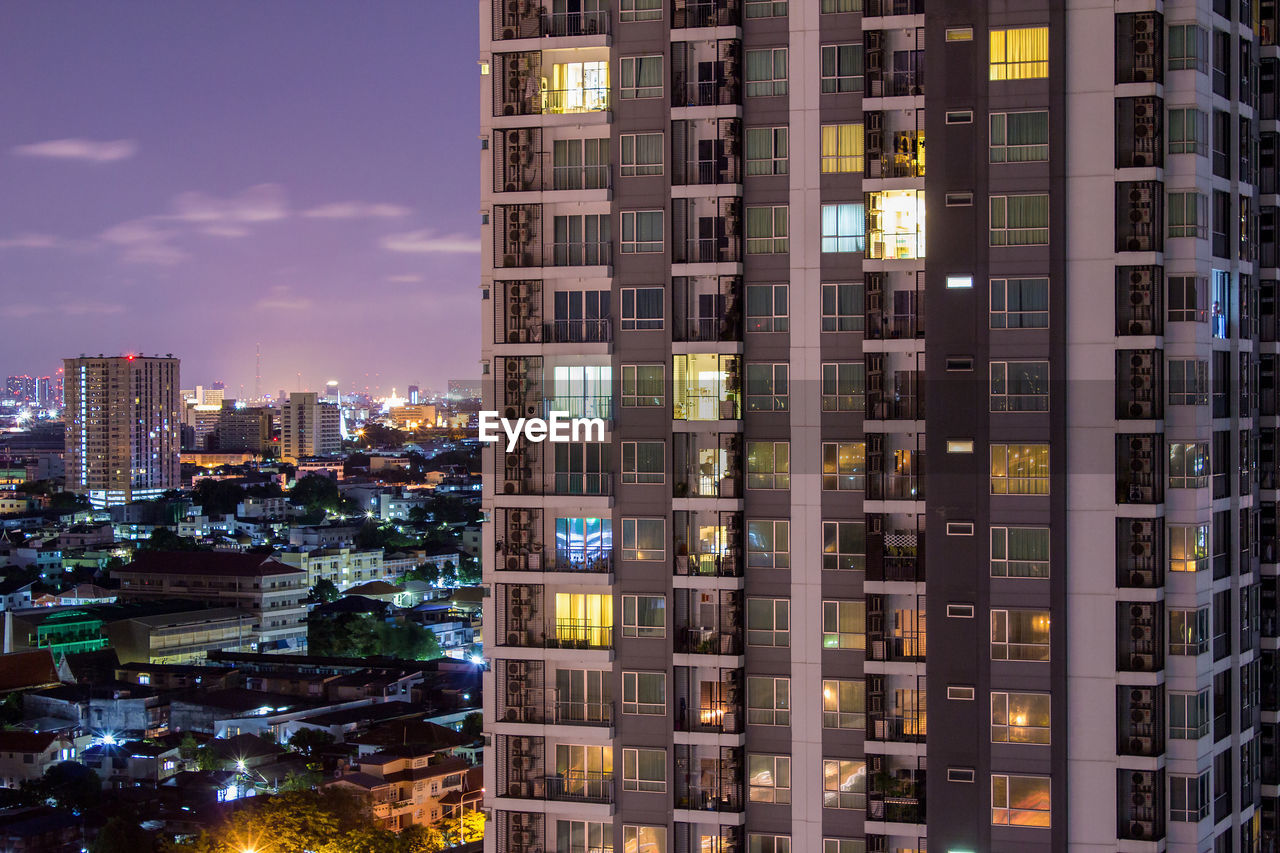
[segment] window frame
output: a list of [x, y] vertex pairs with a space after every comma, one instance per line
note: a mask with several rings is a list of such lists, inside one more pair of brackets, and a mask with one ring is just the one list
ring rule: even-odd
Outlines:
[[[661, 440], [653, 441], [629, 440], [621, 442], [621, 453], [620, 478], [622, 483], [628, 485], [661, 485], [666, 483], [666, 442]], [[659, 471], [639, 469], [638, 464], [640, 460], [640, 445], [662, 447]], [[650, 456], [647, 461], [653, 461]]]
[[[821, 385], [821, 412], [865, 412], [866, 370], [864, 360], [854, 362], [823, 362], [820, 367]], [[858, 389], [840, 394], [842, 387]], [[843, 368], [849, 368], [848, 375], [842, 378]]]
[[[744, 152], [743, 157], [745, 176], [772, 176], [789, 174], [789, 125], [764, 125], [746, 128], [744, 135]], [[762, 135], [767, 134], [767, 156], [753, 156], [753, 149]], [[757, 164], [769, 164], [767, 168]], [[753, 145], [753, 139], [758, 141]]]
[[[637, 100], [663, 97], [665, 89], [665, 64], [662, 54], [620, 57], [618, 85], [619, 98], [625, 100]], [[644, 64], [656, 61], [659, 73], [659, 83], [655, 86], [640, 86], [635, 84]], [[628, 68], [630, 71], [631, 85], [627, 86]]]
[[[643, 671], [623, 670], [622, 675], [622, 713], [627, 715], [644, 716], [663, 716], [667, 713], [668, 697], [666, 672], [657, 671]], [[656, 683], [661, 684], [662, 702], [641, 702], [639, 696], [641, 684], [641, 675], [648, 679], [657, 679]]]
[[[1052, 798], [1052, 788], [1051, 777], [1047, 776], [1012, 774], [993, 774], [991, 778], [991, 791], [992, 803], [991, 824], [1001, 826], [1019, 826], [1041, 828], [1051, 828]], [[1014, 780], [1019, 780], [1024, 784], [1034, 779], [1038, 787], [1042, 783], [1048, 795], [1049, 809], [1019, 809], [1011, 805], [1011, 790]], [[1043, 822], [1020, 820], [1015, 819], [1014, 812], [1030, 812], [1043, 814]], [[1001, 782], [997, 781], [1002, 779], [1002, 790], [998, 792], [998, 786]], [[1032, 817], [1039, 817], [1035, 813]], [[997, 819], [1003, 816], [1004, 820]]]
[[[990, 112], [988, 121], [989, 133], [988, 145], [989, 163], [995, 165], [1015, 164], [1035, 162], [1047, 162], [1050, 156], [1049, 114], [1047, 110], [1008, 110]], [[1044, 142], [1012, 144], [1008, 143], [1010, 116], [1044, 115]]]
[[[989, 195], [989, 248], [1014, 248], [1049, 245], [1051, 224], [1049, 193], [1006, 193]], [[1033, 199], [1043, 199], [1044, 221], [1034, 225], [1012, 227], [1008, 225], [1010, 202], [1017, 199], [1020, 205]], [[1003, 224], [997, 226], [997, 218]]]
[[[866, 688], [864, 679], [831, 678], [823, 680], [823, 728], [863, 730], [866, 724]], [[853, 708], [844, 707], [846, 698], [852, 700]], [[848, 696], [841, 685], [849, 685]]]
[[[1048, 496], [1051, 492], [1051, 444], [1035, 442], [992, 442], [990, 446], [990, 494], [1006, 496]], [[1028, 459], [1023, 464], [1034, 469], [1032, 474], [1013, 474], [1010, 458], [1012, 448], [1017, 448], [1018, 455], [1043, 454], [1044, 461], [1043, 470], [1034, 459]], [[997, 456], [1003, 473], [997, 474]]]
[[[1044, 25], [1000, 28], [989, 29], [989, 41], [988, 62], [990, 82], [1003, 82], [1019, 80], [1045, 79], [1049, 77], [1049, 26]], [[1026, 33], [1029, 39], [1034, 39], [1036, 43], [1029, 47], [1036, 48], [1043, 47], [1043, 56], [1037, 51], [1028, 59], [1010, 59], [1009, 36], [1014, 33]], [[1035, 37], [1034, 33], [1043, 33]], [[1021, 45], [1025, 49], [1030, 45]]]
[[[1049, 361], [1042, 359], [1032, 360], [993, 360], [989, 362], [989, 412], [994, 413], [1048, 413], [1050, 402], [1049, 396], [1050, 372]], [[1025, 370], [1028, 364], [1043, 368], [1043, 392], [1015, 394], [1009, 393], [1009, 377], [1016, 365]]]
[[[747, 725], [778, 726], [789, 727], [791, 723], [790, 678], [786, 676], [752, 675], [746, 677], [746, 702], [747, 718]], [[757, 689], [767, 688], [769, 695], [769, 705], [752, 705], [753, 700], [759, 696], [753, 696], [753, 681]]]
[[[621, 559], [626, 560], [649, 562], [664, 562], [666, 558], [665, 544], [666, 540], [665, 518], [641, 517], [622, 517], [621, 522]], [[655, 523], [660, 526], [663, 543], [662, 549], [656, 551], [652, 549], [639, 547], [637, 538], [640, 532], [641, 522], [648, 526]], [[648, 554], [654, 554], [657, 556], [637, 556], [641, 553]], [[632, 544], [629, 548], [627, 544], [629, 540]]]
[[[858, 202], [833, 202], [821, 204], [821, 234], [820, 251], [825, 254], [853, 254], [866, 252], [867, 238], [866, 202]], [[843, 230], [849, 225], [849, 231]]]
[[[748, 802], [754, 802], [786, 805], [791, 803], [791, 756], [778, 754], [749, 753], [747, 757], [747, 774]], [[773, 783], [769, 785], [756, 785], [755, 780], [761, 777], [761, 770], [752, 766], [766, 763], [770, 766], [766, 776]]]
[[[867, 771], [866, 759], [825, 758], [822, 761], [822, 790], [823, 798], [822, 807], [837, 810], [864, 810], [866, 806]], [[848, 778], [854, 782], [851, 788], [846, 788], [841, 780]], [[862, 779], [859, 791], [858, 779]], [[861, 773], [857, 768], [861, 764]]]
[[[867, 441], [822, 441], [820, 446], [821, 491], [865, 491], [867, 472]], [[847, 450], [852, 456], [852, 468], [842, 462], [842, 453]], [[858, 457], [859, 445], [861, 452], [859, 464]]]
[[[619, 212], [619, 250], [621, 254], [643, 254], [662, 253], [665, 249], [665, 209], [645, 209], [643, 210], [628, 210]], [[658, 240], [640, 238], [641, 217], [656, 217]], [[648, 226], [652, 228], [652, 221], [648, 221]], [[632, 237], [628, 240], [628, 230]], [[647, 236], [652, 237], [651, 233]]]
[[[1045, 276], [1029, 276], [1013, 277], [1006, 276], [989, 278], [989, 328], [1002, 331], [1029, 329], [1047, 329], [1049, 325], [1049, 278]], [[1045, 290], [1044, 309], [1009, 311], [1009, 285], [1016, 282], [1020, 305], [1023, 300], [1025, 287], [1038, 287], [1042, 281]], [[1043, 316], [1043, 324], [1032, 325], [1026, 322], [1027, 319], [1037, 319]], [[1009, 325], [1010, 316], [1018, 316], [1019, 325]], [[997, 309], [997, 294], [1001, 307]], [[1000, 324], [995, 321], [997, 317], [1001, 318]]]
[[[664, 594], [638, 594], [622, 594], [621, 599], [621, 636], [625, 638], [644, 639], [658, 639], [666, 637], [666, 600]], [[661, 601], [660, 609], [661, 625], [641, 624], [639, 618], [641, 612], [639, 607], [640, 599]]]
[[[787, 95], [789, 90], [789, 51], [787, 47], [774, 47], [749, 50], [744, 51], [743, 57], [744, 67], [744, 97], [766, 97]], [[766, 53], [770, 54], [770, 78], [751, 79], [752, 54], [758, 55]], [[778, 78], [779, 62], [782, 67], [782, 76]]]
[[[1045, 693], [1017, 691], [992, 691], [990, 695], [991, 719], [991, 743], [1042, 745], [1050, 745], [1052, 723], [1051, 694]], [[1035, 709], [1035, 713], [1043, 712], [1044, 725], [1035, 725], [1028, 722], [1020, 725], [1010, 722], [1010, 709], [1017, 701], [1028, 705], [1033, 702], [1044, 707]], [[1031, 730], [1018, 734], [1014, 734], [1022, 730]], [[1027, 719], [1039, 719], [1038, 715]]]
[[[655, 747], [622, 747], [623, 767], [622, 777], [624, 791], [655, 793], [667, 793], [667, 752], [665, 748]], [[658, 753], [661, 758], [662, 775], [660, 779], [652, 777], [641, 777], [640, 753], [650, 753], [646, 756], [651, 763], [654, 757], [651, 753]]]
[[[990, 659], [994, 661], [1047, 663], [1051, 661], [1051, 630], [1050, 611], [1025, 608], [993, 608], [990, 612]], [[1010, 640], [1010, 618], [1013, 614], [1018, 614], [1019, 619], [1030, 619], [1043, 618], [1046, 622], [1044, 641], [1030, 641], [1034, 638], [1029, 633], [1025, 639]], [[1025, 627], [1035, 631], [1038, 627], [1033, 624]]]
[[[748, 362], [744, 369], [744, 395], [747, 412], [785, 412], [790, 410], [789, 401], [789, 362]], [[761, 387], [768, 388], [761, 392]]]
[[[619, 138], [619, 176], [626, 177], [662, 176], [665, 171], [665, 135], [663, 131], [646, 131], [621, 134]], [[659, 157], [657, 163], [641, 163], [637, 158], [639, 150], [639, 142], [641, 137], [654, 137], [658, 137], [659, 141], [658, 149]], [[628, 163], [627, 154], [628, 141], [631, 148], [631, 161]]]
[[[745, 623], [746, 629], [746, 645], [753, 646], [779, 648], [790, 648], [790, 598], [748, 597], [747, 602]], [[753, 619], [763, 614], [758, 605], [763, 601], [770, 604], [768, 617], [769, 627], [752, 627]], [[760, 639], [767, 634], [771, 642], [766, 643], [753, 641]], [[785, 622], [785, 627], [777, 627], [780, 621]], [[753, 604], [757, 605], [754, 609]]]
[[[790, 441], [752, 440], [746, 442], [746, 450], [747, 488], [763, 490], [788, 490], [790, 486]], [[754, 456], [753, 447], [759, 448], [764, 445], [770, 445], [769, 454], [769, 470], [753, 470], [752, 456]]]
[[1197, 740], [1208, 736], [1212, 719], [1210, 708], [1210, 688], [1207, 687], [1195, 692], [1169, 692], [1169, 735], [1170, 739]]
[[[662, 20], [664, 0], [620, 0], [619, 7], [620, 23]], [[656, 6], [644, 8], [637, 8], [639, 3], [656, 2]]]
[[[791, 566], [790, 533], [790, 521], [786, 519], [754, 519], [747, 519], [746, 528], [747, 568], [774, 569], [790, 570]], [[768, 537], [769, 550], [752, 547], [756, 540], [753, 534], [757, 532]], [[780, 537], [786, 549], [778, 549]]]
[[[865, 571], [866, 545], [866, 528], [865, 521], [851, 520], [824, 520], [822, 522], [822, 571]], [[842, 550], [847, 535], [857, 539], [856, 529], [860, 527], [862, 531], [862, 552], [847, 552]], [[845, 530], [846, 526], [852, 530]]]
[[[789, 252], [789, 204], [784, 204], [747, 205], [744, 212], [745, 220], [744, 246], [746, 254], [784, 254]], [[768, 225], [767, 233], [753, 233], [753, 229], [763, 224]], [[762, 215], [767, 211], [768, 215]]]
[[[1013, 525], [1001, 525], [990, 526], [989, 551], [990, 576], [1011, 579], [1046, 579], [1050, 577], [1052, 540], [1048, 526]], [[1009, 531], [1034, 531], [1043, 533], [1046, 556], [1044, 560], [1014, 560], [1009, 558]], [[1010, 574], [1010, 566], [1028, 566], [1025, 572]], [[998, 544], [1004, 556], [996, 557]], [[997, 571], [997, 566], [1002, 566], [1004, 571]], [[1036, 573], [1042, 568], [1042, 573]]]
[[[865, 170], [865, 122], [832, 122], [822, 124], [820, 128], [819, 144], [820, 150], [820, 174], [835, 174], [839, 173], [862, 174]], [[844, 146], [845, 142], [852, 153], [840, 153]]]
[[[836, 43], [820, 45], [819, 62], [820, 94], [835, 94], [856, 93], [860, 94], [864, 91], [865, 59], [862, 41], [850, 43]], [[855, 67], [844, 67], [847, 62]]]
[[[859, 282], [823, 282], [820, 286], [820, 295], [822, 332], [865, 332], [865, 281]], [[849, 305], [851, 313], [842, 313], [842, 308], [848, 300], [860, 306], [858, 310], [852, 310], [853, 305]], [[849, 288], [847, 292], [840, 289]]]
[[[858, 599], [823, 599], [822, 604], [822, 649], [827, 650], [866, 650], [866, 601]], [[841, 630], [849, 620], [856, 624], [853, 631]], [[857, 626], [860, 621], [860, 631]]]
[[[789, 283], [775, 283], [773, 284], [745, 284], [745, 332], [789, 332]], [[753, 313], [753, 306], [758, 300], [753, 300], [752, 293], [768, 288], [769, 314]], [[780, 305], [782, 313], [778, 313]]]

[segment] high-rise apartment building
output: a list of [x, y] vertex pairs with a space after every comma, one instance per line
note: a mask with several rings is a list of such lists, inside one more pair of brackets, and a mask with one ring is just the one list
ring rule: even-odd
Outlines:
[[292, 392], [281, 410], [281, 461], [293, 463], [302, 458], [332, 455], [341, 451], [341, 413], [336, 405], [322, 402], [316, 392]]
[[1277, 401], [1277, 127], [1280, 23], [1275, 0], [991, 2], [891, 0], [623, 0], [610, 5], [481, 0], [485, 406], [510, 419], [563, 411], [610, 422], [604, 443], [490, 445], [485, 458], [487, 625], [493, 626], [485, 691], [490, 851], [501, 853], [903, 853], [919, 851], [1248, 851], [1277, 849]]
[[179, 462], [182, 402], [179, 396], [179, 359], [171, 357], [128, 356], [112, 357], [82, 357], [64, 359], [65, 432], [66, 440], [66, 480], [68, 490], [87, 495], [94, 506], [103, 507], [156, 498], [164, 492], [181, 486]]
[[37, 396], [37, 378], [26, 375], [19, 376], [8, 376], [6, 382], [6, 398], [19, 403], [35, 403]]

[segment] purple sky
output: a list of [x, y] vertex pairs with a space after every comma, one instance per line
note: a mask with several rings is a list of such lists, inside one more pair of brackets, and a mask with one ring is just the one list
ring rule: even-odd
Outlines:
[[262, 343], [263, 392], [309, 387], [337, 378], [344, 388], [430, 386], [479, 374], [477, 14], [476, 0], [132, 0], [106, 3], [69, 0], [8, 0], [0, 9], [0, 138], [0, 374], [53, 372], [63, 356], [134, 351], [180, 355], [184, 386], [224, 379], [230, 394], [253, 392], [255, 343]]

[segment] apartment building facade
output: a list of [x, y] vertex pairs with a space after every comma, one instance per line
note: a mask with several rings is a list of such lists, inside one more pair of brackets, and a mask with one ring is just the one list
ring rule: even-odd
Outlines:
[[322, 401], [316, 392], [292, 392], [281, 410], [281, 460], [292, 464], [303, 458], [334, 455], [341, 451], [341, 413], [337, 405]]
[[183, 405], [179, 394], [180, 362], [175, 357], [120, 356], [64, 358], [65, 433], [67, 490], [87, 495], [96, 508], [158, 498], [166, 491], [181, 486], [179, 462]]
[[603, 443], [489, 445], [485, 457], [485, 621], [493, 633], [486, 686], [488, 851], [733, 853], [1081, 850], [1276, 850], [1277, 842], [1276, 414], [1277, 5], [1270, 0], [996, 2], [899, 0], [620, 0], [616, 3], [480, 2], [485, 407], [504, 417], [603, 417], [610, 427]]

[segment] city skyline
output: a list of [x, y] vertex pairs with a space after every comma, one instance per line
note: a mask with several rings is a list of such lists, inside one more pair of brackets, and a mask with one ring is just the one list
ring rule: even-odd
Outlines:
[[[451, 377], [478, 375], [478, 316], [471, 298], [479, 269], [477, 173], [471, 145], [477, 122], [473, 89], [431, 83], [474, 72], [475, 5], [391, 4], [353, 18], [342, 4], [285, 2], [266, 9], [235, 1], [220, 5], [216, 19], [164, 4], [82, 11], [72, 18], [45, 3], [9, 7], [8, 32], [18, 33], [0, 63], [11, 78], [30, 81], [0, 93], [0, 110], [17, 118], [0, 127], [0, 180], [9, 190], [0, 201], [0, 281], [6, 282], [0, 360], [5, 375], [51, 375], [65, 356], [170, 352], [183, 359], [185, 375], [205, 384], [222, 379], [232, 392], [253, 395], [256, 346], [262, 343], [262, 391], [321, 389], [330, 378], [360, 392], [419, 384], [443, 389]], [[433, 39], [443, 48], [424, 51], [416, 46], [449, 31], [460, 37]], [[447, 329], [427, 328], [421, 318], [451, 317]], [[334, 316], [363, 331], [346, 336]], [[36, 74], [53, 56], [59, 73]], [[466, 165], [432, 171], [431, 162]]]

